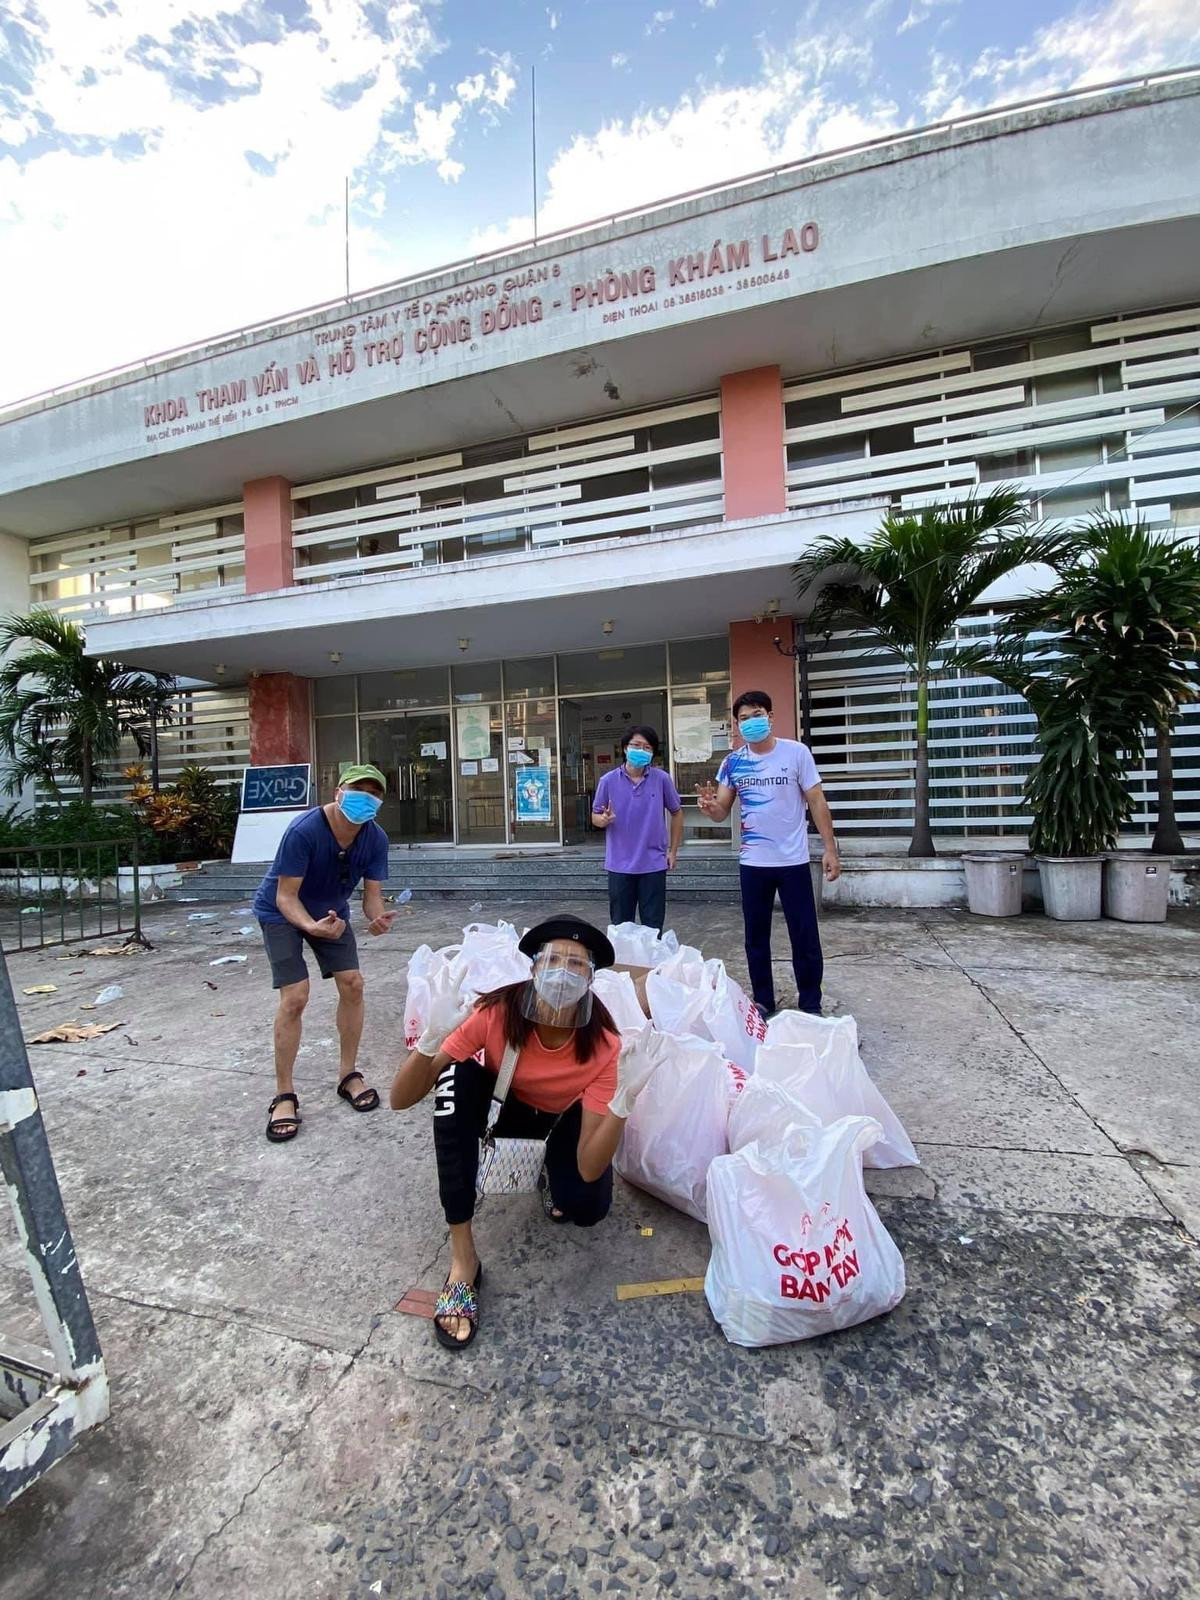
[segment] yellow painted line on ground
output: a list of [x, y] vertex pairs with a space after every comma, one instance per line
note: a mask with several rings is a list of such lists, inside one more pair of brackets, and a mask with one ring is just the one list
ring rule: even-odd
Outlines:
[[618, 1285], [616, 1289], [616, 1299], [622, 1301], [646, 1297], [699, 1292], [703, 1290], [704, 1278], [680, 1278], [647, 1283]]

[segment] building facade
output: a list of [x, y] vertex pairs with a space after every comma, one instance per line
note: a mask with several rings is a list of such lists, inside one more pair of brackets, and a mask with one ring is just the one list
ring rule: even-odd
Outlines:
[[[712, 774], [730, 740], [730, 693], [763, 686], [775, 695], [780, 732], [800, 731], [792, 561], [814, 536], [867, 533], [886, 509], [916, 507], [1001, 482], [1020, 486], [1039, 515], [1062, 522], [1107, 507], [1200, 536], [1200, 73], [1180, 73], [975, 117], [806, 162], [145, 362], [0, 412], [0, 531], [28, 548], [29, 595], [86, 623], [90, 650], [195, 680], [194, 713], [179, 745], [232, 779], [244, 761], [314, 760], [324, 793], [346, 760], [374, 760], [392, 779], [383, 821], [396, 842], [489, 849], [586, 843], [591, 793], [632, 721], [659, 727], [681, 793]], [[908, 831], [915, 699], [903, 668], [845, 637], [809, 641], [810, 736], [844, 839], [884, 839]], [[1033, 718], [1021, 700], [986, 680], [947, 670], [933, 700], [932, 807], [935, 831], [959, 838], [1025, 831], [1020, 788], [1032, 759]], [[1200, 718], [1188, 716], [1177, 731], [1178, 812], [1185, 828], [1200, 826]], [[963, 637], [986, 636], [1011, 588], [960, 622]], [[725, 848], [730, 836], [688, 807], [689, 836]], [[1152, 750], [1133, 826], [1153, 817]]]

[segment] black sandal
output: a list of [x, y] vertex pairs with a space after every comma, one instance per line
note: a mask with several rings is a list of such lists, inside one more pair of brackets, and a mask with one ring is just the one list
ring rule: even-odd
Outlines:
[[[448, 1277], [435, 1305], [432, 1325], [435, 1338], [440, 1345], [451, 1351], [464, 1351], [477, 1337], [479, 1322], [479, 1294], [484, 1270], [480, 1263], [472, 1285], [462, 1281], [451, 1282]], [[441, 1326], [438, 1319], [451, 1316], [465, 1317], [471, 1325], [467, 1338], [459, 1339]]]
[[[299, 1114], [299, 1105], [298, 1096], [293, 1092], [286, 1092], [275, 1096], [270, 1103], [265, 1137], [272, 1142], [287, 1142], [297, 1136], [302, 1119]], [[274, 1115], [277, 1106], [282, 1102], [288, 1100], [292, 1101], [295, 1107], [296, 1115], [278, 1117]]]
[[558, 1225], [565, 1224], [568, 1220], [567, 1216], [556, 1207], [550, 1188], [547, 1169], [543, 1166], [538, 1179], [538, 1189], [540, 1193], [543, 1211], [548, 1220]]
[[337, 1088], [338, 1096], [348, 1101], [356, 1112], [367, 1112], [378, 1108], [380, 1102], [377, 1089], [366, 1087], [353, 1096], [345, 1086], [356, 1077], [362, 1079], [362, 1074], [356, 1069], [343, 1078]]

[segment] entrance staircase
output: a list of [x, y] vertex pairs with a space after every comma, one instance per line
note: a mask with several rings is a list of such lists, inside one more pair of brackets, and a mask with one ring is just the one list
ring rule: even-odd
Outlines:
[[[575, 899], [606, 899], [607, 889], [602, 855], [590, 851], [566, 849], [543, 853], [446, 853], [393, 848], [389, 853], [388, 896], [411, 888], [414, 901], [431, 898], [465, 899], [501, 913], [504, 901], [534, 901], [570, 906]], [[738, 860], [730, 851], [696, 852], [681, 854], [679, 869], [669, 877], [668, 895], [673, 902], [739, 902]], [[168, 900], [234, 901], [248, 906], [268, 865], [215, 862], [187, 874], [182, 888], [167, 891]]]

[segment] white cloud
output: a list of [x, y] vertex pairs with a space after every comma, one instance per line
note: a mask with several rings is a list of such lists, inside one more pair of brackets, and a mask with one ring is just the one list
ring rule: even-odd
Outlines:
[[715, 10], [719, 4], [719, 0], [700, 0], [701, 8], [707, 10]]
[[927, 21], [938, 9], [958, 4], [960, 0], [912, 0], [909, 11], [897, 29], [897, 34], [901, 35]]
[[[549, 169], [539, 221], [544, 230], [558, 229], [813, 153], [867, 140], [899, 127], [903, 120], [895, 103], [869, 96], [852, 101], [834, 92], [825, 81], [833, 71], [870, 76], [870, 51], [861, 41], [829, 35], [799, 42], [791, 51], [766, 57], [759, 78], [746, 86], [699, 89], [671, 107], [650, 110], [628, 119], [610, 121], [593, 134], [579, 135], [555, 157]], [[515, 236], [513, 218], [506, 232], [487, 233], [492, 248]]]
[[20, 0], [5, 13], [8, 31], [22, 24], [33, 41], [29, 82], [0, 111], [0, 244], [8, 309], [2, 391], [10, 398], [157, 350], [338, 294], [343, 284], [343, 185], [351, 174], [353, 280], [367, 284], [419, 265], [377, 231], [389, 175], [405, 165], [428, 164], [448, 183], [464, 171], [457, 146], [469, 119], [495, 118], [507, 107], [516, 85], [511, 61], [495, 56], [444, 97], [412, 94], [441, 48], [428, 13], [417, 0], [381, 0], [369, 7], [344, 0], [308, 0], [312, 26], [281, 24], [278, 9], [213, 0], [116, 0], [102, 7], [87, 0], [56, 0], [39, 8]]
[[613, 54], [610, 58], [610, 64], [613, 69], [620, 70], [627, 66], [628, 62], [628, 57], [626, 53], [619, 52]]
[[651, 37], [659, 33], [664, 32], [668, 25], [674, 20], [675, 14], [673, 9], [655, 10], [643, 31], [646, 37]]
[[556, 31], [559, 25], [560, 18], [558, 12], [548, 9], [546, 13], [550, 31]]
[[985, 50], [971, 65], [962, 65], [936, 52], [931, 58], [932, 82], [921, 103], [930, 118], [952, 117], [996, 105], [1186, 64], [1200, 56], [1200, 9], [1195, 0], [1108, 0], [1107, 4], [1081, 5], [1065, 16], [1041, 27], [1029, 43], [1008, 56], [997, 49]]

